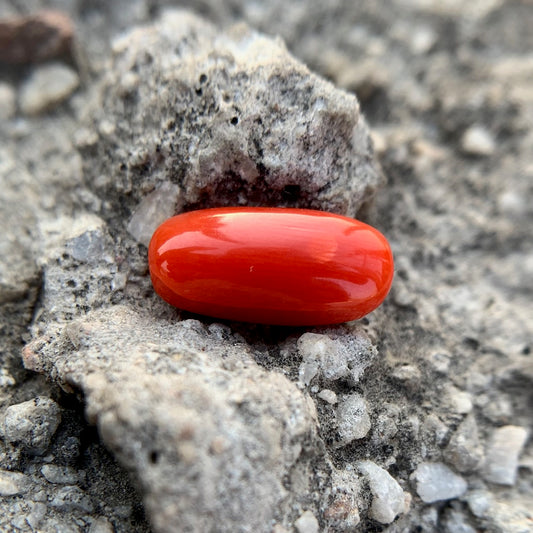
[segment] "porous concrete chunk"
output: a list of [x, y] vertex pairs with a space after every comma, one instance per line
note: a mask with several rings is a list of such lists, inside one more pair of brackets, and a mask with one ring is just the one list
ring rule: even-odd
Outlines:
[[37, 114], [54, 107], [69, 97], [79, 84], [79, 78], [77, 73], [69, 67], [60, 63], [52, 63], [36, 68], [24, 83], [20, 90], [19, 103], [22, 113], [30, 115]]
[[467, 489], [467, 484], [465, 480], [456, 474], [449, 468], [445, 465], [441, 463], [429, 463], [425, 462], [418, 465], [417, 469], [413, 473], [411, 477], [416, 481], [416, 489], [417, 493], [422, 500], [427, 503], [432, 503], [437, 501], [454, 499], [462, 495]]
[[329, 334], [305, 333], [298, 339], [297, 347], [303, 361], [300, 367], [300, 380], [307, 386], [318, 373], [326, 381], [333, 381], [342, 379], [353, 385], [359, 380], [364, 371], [371, 363], [377, 352], [375, 347], [371, 343], [363, 334], [351, 333], [344, 334], [333, 333]]
[[[300, 494], [295, 487], [289, 495], [284, 486], [287, 477], [297, 470], [304, 475], [321, 463], [313, 402], [282, 374], [266, 371], [256, 364], [244, 342], [221, 327], [207, 327], [195, 320], [180, 321], [157, 319], [152, 315], [138, 313], [125, 306], [117, 306], [89, 314], [48, 337], [34, 341], [24, 352], [25, 365], [35, 370], [44, 371], [63, 386], [78, 387], [83, 391], [89, 420], [97, 424], [103, 442], [137, 478], [143, 487], [146, 506], [156, 531], [174, 532], [178, 523], [183, 530], [234, 532], [246, 524], [247, 529], [262, 531], [287, 504], [295, 506]], [[76, 509], [89, 508], [89, 501], [74, 487], [63, 487], [54, 498], [53, 506]], [[300, 490], [306, 492], [309, 481], [304, 478]], [[71, 342], [69, 335], [74, 330], [77, 344]]]
[[[148, 191], [157, 191], [161, 184], [172, 183], [179, 186], [181, 206], [207, 207], [215, 205], [288, 205], [313, 207], [352, 215], [373, 196], [382, 179], [374, 160], [368, 131], [355, 96], [337, 89], [291, 56], [280, 39], [273, 40], [248, 28], [242, 24], [224, 33], [189, 12], [169, 10], [154, 24], [132, 30], [115, 41], [113, 62], [100, 87], [94, 93], [88, 129], [100, 130], [100, 139], [86, 160], [87, 185], [108, 202], [105, 216], [123, 226], [120, 213], [141, 211]], [[138, 224], [130, 222], [134, 233], [146, 237], [135, 229]], [[98, 127], [105, 120], [106, 128]]]
[[29, 451], [36, 454], [42, 454], [46, 451], [55, 432], [61, 420], [61, 412], [59, 407], [51, 398], [38, 397], [33, 400], [28, 401], [8, 407], [1, 421], [3, 437], [6, 441], [12, 443], [19, 443]]
[[371, 428], [371, 424], [366, 401], [361, 395], [354, 393], [344, 397], [339, 403], [336, 411], [337, 423], [337, 428], [339, 439], [339, 445], [346, 445], [355, 440], [363, 438], [367, 435]]
[[479, 441], [477, 424], [474, 415], [468, 415], [465, 419], [458, 427], [452, 436], [448, 445], [445, 450], [444, 455], [445, 459], [456, 469], [460, 472], [471, 472], [477, 469], [483, 461], [484, 456], [483, 449]]
[[484, 476], [487, 481], [503, 485], [514, 485], [516, 481], [519, 457], [523, 447], [528, 437], [528, 431], [522, 427], [509, 425], [494, 430], [493, 434], [486, 451], [486, 456], [484, 468]]
[[22, 473], [5, 470], [0, 470], [0, 496], [4, 497], [15, 496], [27, 492], [31, 483], [30, 478]]
[[367, 478], [373, 496], [370, 514], [373, 519], [383, 524], [389, 524], [393, 522], [397, 515], [405, 511], [405, 507], [406, 495], [396, 480], [384, 469], [380, 467], [373, 462], [368, 461], [359, 461], [356, 465], [357, 469]]
[[317, 519], [311, 511], [307, 510], [295, 521], [294, 526], [299, 533], [319, 533], [319, 524]]

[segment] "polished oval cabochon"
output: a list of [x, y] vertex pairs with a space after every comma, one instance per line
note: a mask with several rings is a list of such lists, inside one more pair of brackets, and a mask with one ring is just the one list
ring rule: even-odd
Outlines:
[[154, 233], [149, 248], [149, 268], [155, 290], [167, 302], [181, 309], [218, 318], [274, 325], [321, 325], [339, 323], [361, 318], [381, 304], [390, 289], [394, 270], [392, 253], [386, 238], [374, 228], [357, 220], [321, 211], [281, 208], [217, 208], [189, 212], [168, 219]]

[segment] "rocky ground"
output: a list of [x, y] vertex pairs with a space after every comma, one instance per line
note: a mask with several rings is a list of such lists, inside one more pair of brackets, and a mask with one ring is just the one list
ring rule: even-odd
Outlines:
[[[0, 532], [359, 532], [529, 533], [533, 528], [533, 365], [531, 347], [533, 328], [533, 207], [533, 5], [527, 0], [297, 1], [212, 0], [173, 2], [153, 0], [80, 1], [0, 0], [0, 30]], [[220, 205], [272, 205], [312, 207], [364, 218], [390, 238], [397, 267], [392, 292], [380, 308], [359, 322], [324, 328], [281, 328], [220, 322], [173, 310], [153, 294], [147, 270], [146, 245], [156, 224], [177, 211]]]

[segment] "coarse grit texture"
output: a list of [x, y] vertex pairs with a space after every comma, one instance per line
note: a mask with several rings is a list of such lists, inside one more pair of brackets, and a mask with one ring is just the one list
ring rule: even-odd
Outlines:
[[[217, 0], [81, 2], [0, 2], [0, 26], [14, 36], [0, 61], [0, 333], [0, 531], [120, 533], [125, 532], [446, 532], [527, 533], [533, 528], [532, 309], [533, 244], [531, 235], [533, 166], [532, 11], [526, 0], [349, 2]], [[376, 226], [390, 239], [397, 263], [393, 290], [383, 305], [361, 321], [333, 327], [279, 328], [217, 321], [172, 309], [152, 292], [145, 248], [155, 227], [164, 219], [185, 210], [222, 205], [306, 206], [358, 217]]]

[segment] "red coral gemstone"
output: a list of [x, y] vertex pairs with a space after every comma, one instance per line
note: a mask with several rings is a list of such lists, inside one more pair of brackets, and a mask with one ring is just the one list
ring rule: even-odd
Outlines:
[[155, 232], [149, 245], [149, 266], [154, 289], [167, 302], [181, 309], [218, 318], [275, 325], [318, 325], [339, 323], [360, 318], [380, 305], [389, 291], [393, 276], [393, 258], [387, 239], [375, 229], [357, 220], [321, 211], [279, 208], [217, 208], [190, 212], [168, 219]]

